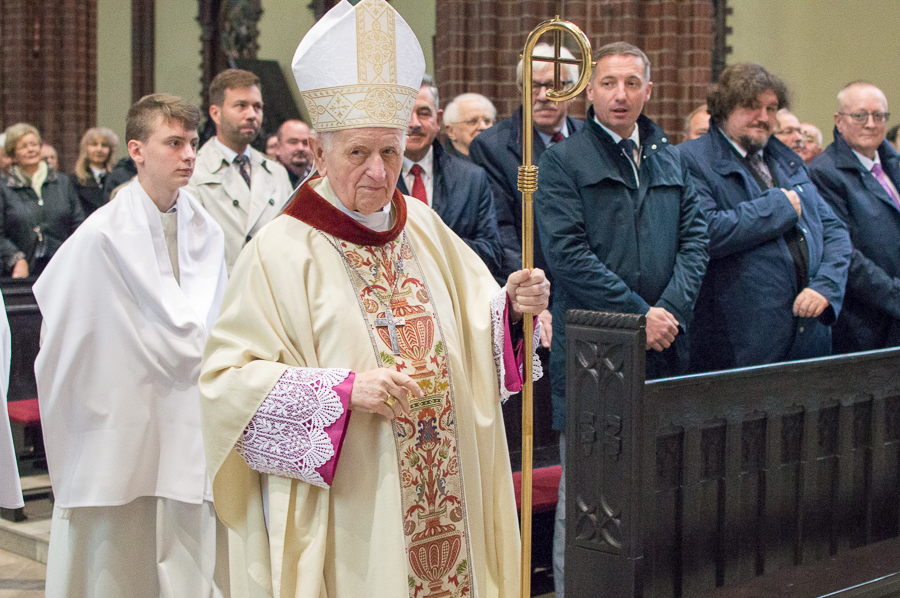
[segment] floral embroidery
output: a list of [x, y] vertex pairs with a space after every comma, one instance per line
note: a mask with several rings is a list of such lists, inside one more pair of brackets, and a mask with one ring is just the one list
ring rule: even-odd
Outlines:
[[286, 370], [261, 405], [234, 447], [251, 468], [259, 472], [297, 479], [325, 488], [329, 487], [316, 470], [335, 456], [335, 448], [324, 429], [338, 420], [344, 411], [340, 398], [334, 388], [346, 379], [351, 372], [346, 369], [321, 369], [292, 367]]
[[[410, 401], [411, 414], [394, 419], [394, 431], [400, 475], [400, 486], [408, 560], [409, 596], [470, 596], [470, 584], [468, 568], [469, 547], [454, 404], [455, 400], [450, 374], [449, 356], [427, 286], [411, 246], [402, 237], [381, 247], [363, 246], [337, 241], [338, 246], [363, 279], [348, 271], [364, 309], [382, 365], [410, 375], [425, 393], [424, 397]], [[395, 318], [403, 318], [404, 324], [396, 328], [399, 353], [393, 355], [389, 330], [374, 325], [376, 318], [384, 318], [385, 307], [379, 305], [376, 314], [369, 309], [372, 290], [384, 295], [391, 288], [397, 288], [389, 306]]]

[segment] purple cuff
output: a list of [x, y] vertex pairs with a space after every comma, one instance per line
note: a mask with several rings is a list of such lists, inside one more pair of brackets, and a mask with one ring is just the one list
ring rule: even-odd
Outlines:
[[[524, 340], [520, 339], [513, 348], [509, 315], [511, 304], [509, 297], [507, 296], [506, 304], [503, 315], [504, 327], [503, 364], [505, 378], [506, 390], [511, 393], [521, 392], [523, 383], [524, 347]], [[534, 325], [538, 326], [538, 318], [534, 315]]]
[[331, 390], [336, 392], [343, 408], [343, 413], [335, 422], [324, 429], [334, 448], [334, 456], [316, 470], [321, 476], [324, 482], [329, 486], [333, 483], [336, 467], [339, 460], [350, 416], [349, 404], [356, 373], [350, 372], [347, 378]]

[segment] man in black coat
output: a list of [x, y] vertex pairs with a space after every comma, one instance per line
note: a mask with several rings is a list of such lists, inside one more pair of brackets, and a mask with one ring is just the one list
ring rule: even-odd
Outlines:
[[[492, 186], [503, 253], [501, 272], [504, 276], [521, 268], [522, 260], [522, 232], [521, 195], [518, 189], [518, 169], [522, 164], [522, 106], [510, 117], [487, 129], [474, 138], [469, 147], [469, 155], [475, 163], [486, 170]], [[533, 65], [533, 121], [534, 125], [533, 146], [533, 163], [537, 164], [545, 149], [581, 129], [583, 122], [567, 116], [567, 109], [570, 101], [554, 102], [547, 99], [546, 92], [553, 82], [553, 66], [548, 63], [535, 61]], [[567, 87], [575, 83], [579, 76], [578, 66], [566, 64], [561, 72], [562, 84]], [[534, 266], [544, 270], [550, 279], [553, 273], [547, 268], [537, 235], [535, 235], [534, 256]], [[534, 56], [553, 57], [553, 48], [547, 44], [540, 44], [535, 47]], [[517, 85], [521, 93], [523, 67], [521, 59], [517, 67]], [[561, 56], [572, 58], [567, 50], [562, 47]]]
[[435, 139], [441, 125], [441, 111], [437, 109], [437, 91], [430, 77], [426, 76], [422, 83], [411, 117], [407, 136], [405, 153], [398, 188], [401, 192], [420, 200], [432, 207], [449, 227], [479, 255], [493, 275], [500, 280], [501, 251], [492, 196], [486, 173], [479, 167], [448, 154]]
[[808, 166], [810, 177], [821, 195], [848, 228], [853, 248], [850, 259], [849, 274], [843, 308], [833, 328], [833, 347], [835, 354], [876, 349], [900, 345], [900, 254], [897, 240], [900, 236], [900, 156], [885, 138], [888, 109], [887, 99], [880, 89], [868, 83], [856, 82], [845, 87], [838, 95], [838, 110], [835, 116], [834, 142]]
[[[584, 309], [646, 315], [647, 378], [677, 375], [686, 369], [687, 361], [685, 336], [707, 263], [707, 230], [690, 174], [677, 148], [671, 146], [665, 132], [640, 113], [652, 90], [649, 61], [641, 50], [622, 41], [599, 48], [593, 56], [596, 63], [588, 89], [588, 98], [592, 103], [584, 128], [565, 141], [550, 148], [541, 156], [535, 207], [535, 219], [548, 266], [554, 274], [552, 311], [555, 321], [562, 322], [567, 309]], [[565, 326], [557, 325], [554, 331], [550, 361], [554, 429], [566, 432]], [[564, 539], [564, 481], [560, 483], [554, 553]], [[561, 577], [555, 560], [554, 577]], [[562, 595], [558, 585], [556, 596]]]

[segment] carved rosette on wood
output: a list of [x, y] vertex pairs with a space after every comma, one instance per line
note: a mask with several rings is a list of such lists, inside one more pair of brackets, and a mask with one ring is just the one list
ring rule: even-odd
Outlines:
[[204, 112], [209, 108], [208, 87], [213, 78], [221, 71], [234, 66], [234, 59], [253, 59], [257, 58], [258, 42], [258, 22], [262, 14], [261, 0], [200, 0], [197, 19], [201, 27], [201, 42], [203, 105]]

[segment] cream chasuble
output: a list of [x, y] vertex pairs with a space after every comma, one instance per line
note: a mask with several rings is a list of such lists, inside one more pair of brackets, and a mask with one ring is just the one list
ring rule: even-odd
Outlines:
[[[204, 436], [218, 515], [234, 532], [230, 543], [233, 592], [253, 596], [356, 598], [362, 596], [381, 598], [444, 596], [511, 597], [519, 595], [519, 537], [510, 466], [500, 407], [501, 386], [495, 349], [498, 314], [498, 287], [481, 261], [426, 205], [395, 195], [393, 208], [399, 221], [390, 232], [374, 234], [378, 242], [358, 245], [336, 231], [352, 220], [334, 207], [338, 202], [325, 178], [303, 186], [289, 209], [252, 240], [236, 264], [220, 318], [212, 330], [201, 377]], [[261, 405], [294, 372], [296, 368], [329, 368], [336, 384], [350, 371], [361, 372], [387, 366], [412, 376], [427, 395], [411, 404], [413, 414], [391, 423], [378, 414], [349, 412], [331, 486], [255, 472], [235, 449]], [[268, 527], [263, 511], [264, 493], [268, 508]]]

